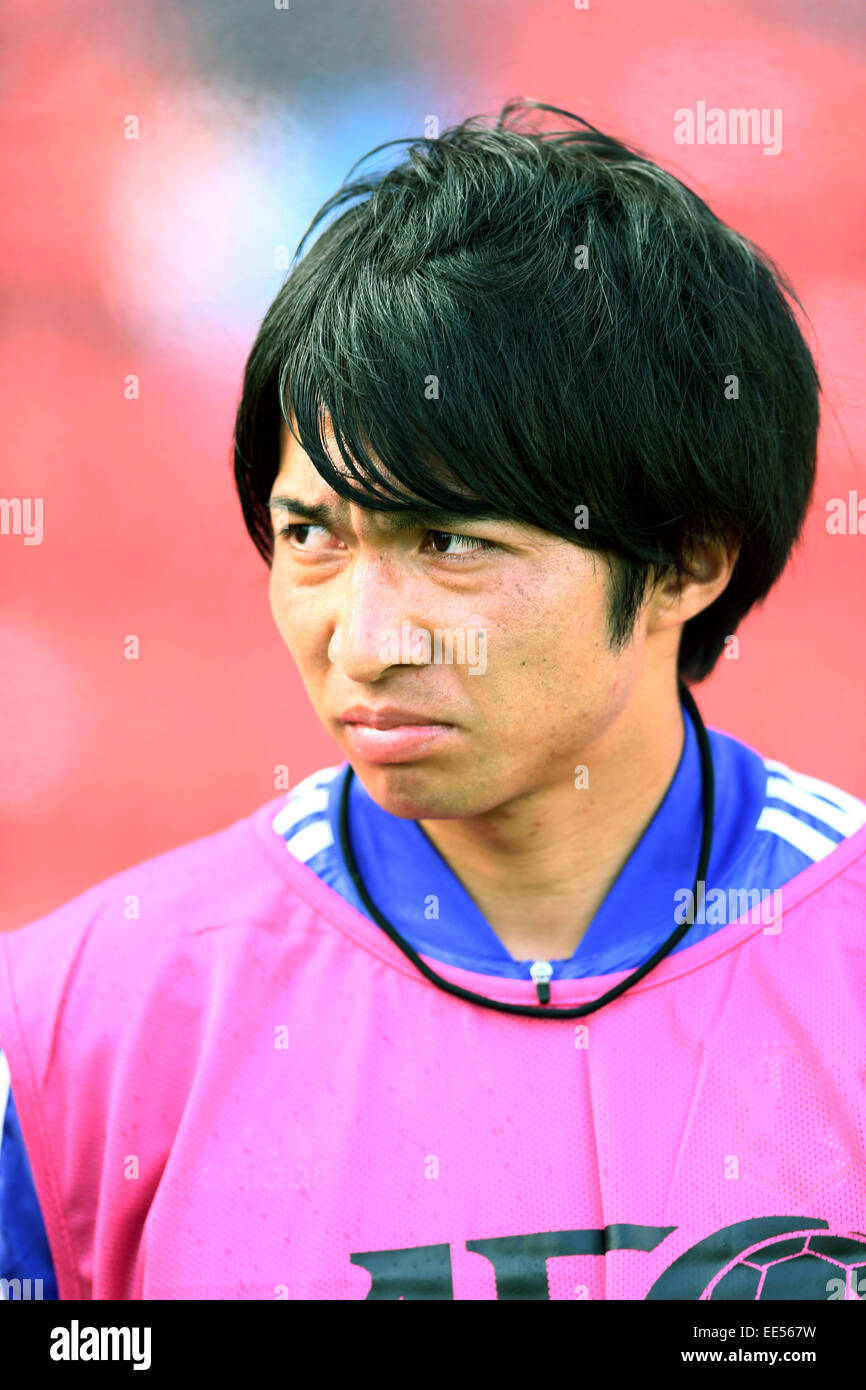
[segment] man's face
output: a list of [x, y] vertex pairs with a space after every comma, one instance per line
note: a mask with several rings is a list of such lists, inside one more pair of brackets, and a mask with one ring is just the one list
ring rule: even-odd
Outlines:
[[[607, 565], [573, 543], [519, 522], [434, 519], [443, 529], [413, 518], [411, 529], [393, 529], [394, 515], [362, 509], [341, 499], [318, 474], [296, 440], [284, 428], [281, 467], [271, 492], [275, 551], [270, 580], [270, 607], [320, 720], [337, 742], [371, 797], [389, 813], [418, 820], [481, 815], [544, 787], [574, 783], [574, 770], [617, 717], [639, 672], [644, 644], [643, 614], [631, 642], [619, 653], [609, 649], [606, 622]], [[343, 719], [352, 706], [409, 711], [412, 723], [440, 724], [438, 729], [381, 733]], [[334, 520], [313, 522], [299, 509], [273, 502], [278, 496], [333, 509]]]

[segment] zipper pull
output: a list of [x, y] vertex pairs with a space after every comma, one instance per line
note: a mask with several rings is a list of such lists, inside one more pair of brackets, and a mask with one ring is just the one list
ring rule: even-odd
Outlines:
[[539, 1003], [546, 1004], [550, 1002], [550, 983], [553, 973], [551, 962], [546, 961], [534, 961], [530, 967], [530, 975], [536, 985]]

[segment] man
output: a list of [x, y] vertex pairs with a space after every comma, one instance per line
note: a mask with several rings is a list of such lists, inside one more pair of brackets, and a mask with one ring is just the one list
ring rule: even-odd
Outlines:
[[1, 942], [0, 1030], [11, 1086], [0, 1159], [4, 1277], [38, 1276], [61, 1298], [647, 1298], [852, 1296], [866, 1199], [857, 1128], [863, 1112], [866, 805], [704, 726], [687, 687], [708, 675], [745, 614], [773, 588], [799, 535], [814, 484], [819, 382], [778, 271], [688, 189], [640, 154], [562, 111], [562, 130], [530, 129], [527, 102], [413, 145], [403, 164], [341, 188], [309, 229], [342, 209], [295, 265], [264, 320], [248, 361], [235, 432], [235, 474], [247, 529], [270, 568], [271, 611], [318, 715], [346, 757], [228, 828], [120, 874]]

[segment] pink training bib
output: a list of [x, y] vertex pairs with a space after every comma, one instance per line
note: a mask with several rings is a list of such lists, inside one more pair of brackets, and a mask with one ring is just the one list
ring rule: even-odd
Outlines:
[[[769, 925], [744, 918], [663, 962], [626, 994], [583, 1020], [510, 1016], [455, 998], [426, 980], [382, 932], [289, 855], [270, 825], [282, 796], [220, 832], [121, 873], [25, 928], [0, 938], [0, 1035], [63, 1299], [574, 1299], [851, 1298], [866, 1269], [866, 826], [783, 888], [781, 917]], [[502, 1001], [537, 1003], [532, 983], [475, 974], [430, 961], [445, 978]], [[591, 1001], [623, 975], [552, 983], [553, 1007]]]

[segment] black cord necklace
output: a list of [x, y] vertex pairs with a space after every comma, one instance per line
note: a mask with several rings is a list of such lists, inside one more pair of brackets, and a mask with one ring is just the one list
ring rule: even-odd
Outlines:
[[[691, 926], [688, 919], [681, 923], [647, 960], [625, 979], [593, 1001], [569, 1008], [546, 1007], [551, 993], [548, 981], [536, 981], [540, 1005], [518, 1005], [499, 1001], [466, 989], [438, 975], [397, 931], [373, 903], [363, 881], [351, 846], [348, 825], [349, 788], [354, 772], [350, 765], [344, 780], [339, 807], [339, 831], [341, 852], [356, 890], [371, 917], [425, 977], [445, 991], [474, 1003], [506, 1013], [546, 1017], [572, 1018], [587, 1015], [616, 998], [642, 978], [673, 950]], [[711, 849], [714, 814], [714, 773], [712, 755], [706, 728], [692, 696], [684, 683], [679, 682], [680, 697], [693, 722], [700, 749], [703, 811], [703, 830], [693, 897], [695, 912], [699, 912], [703, 897]]]

